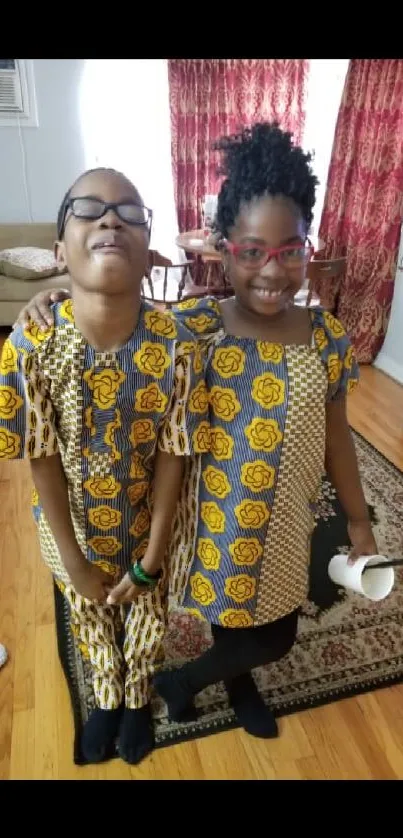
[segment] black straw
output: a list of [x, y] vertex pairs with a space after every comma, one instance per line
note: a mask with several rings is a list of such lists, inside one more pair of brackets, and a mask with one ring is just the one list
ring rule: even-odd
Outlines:
[[391, 560], [384, 562], [380, 562], [373, 564], [367, 564], [364, 568], [363, 572], [366, 572], [367, 570], [394, 567], [403, 565], [403, 559], [394, 559], [396, 560]]

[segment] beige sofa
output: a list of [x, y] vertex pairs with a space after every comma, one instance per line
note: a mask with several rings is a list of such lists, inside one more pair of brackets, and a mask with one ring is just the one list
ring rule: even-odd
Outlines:
[[[56, 288], [64, 288], [69, 285], [69, 278], [67, 274], [58, 275], [37, 279], [23, 280], [6, 276], [0, 273], [0, 326], [12, 327], [22, 307], [40, 290]], [[48, 249], [53, 251], [53, 247], [56, 236], [56, 225], [49, 223], [31, 224], [0, 224], [0, 251], [16, 247], [35, 247]]]

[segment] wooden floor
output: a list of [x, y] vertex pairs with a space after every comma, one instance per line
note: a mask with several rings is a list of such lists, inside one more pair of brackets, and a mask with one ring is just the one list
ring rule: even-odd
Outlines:
[[[241, 731], [234, 731], [156, 751], [136, 769], [117, 759], [101, 766], [75, 767], [72, 761], [73, 724], [68, 693], [57, 657], [51, 585], [48, 573], [40, 561], [34, 525], [29, 511], [30, 481], [27, 463], [4, 463], [0, 464], [0, 639], [8, 648], [10, 660], [0, 672], [0, 779], [397, 779], [403, 779], [403, 685], [280, 719], [280, 738], [271, 742], [253, 739]], [[349, 411], [352, 425], [403, 471], [403, 389], [372, 367], [362, 370], [362, 386], [351, 396]]]

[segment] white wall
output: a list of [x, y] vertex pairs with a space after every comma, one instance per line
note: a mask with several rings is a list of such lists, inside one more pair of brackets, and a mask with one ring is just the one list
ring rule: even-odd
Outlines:
[[399, 382], [403, 384], [403, 225], [400, 244], [391, 314], [386, 335], [385, 341], [381, 350], [377, 357], [374, 365]]
[[85, 168], [84, 145], [82, 141], [79, 111], [79, 93], [82, 73], [85, 61], [81, 59], [33, 59], [34, 76], [38, 113], [39, 128], [22, 128], [0, 127], [0, 223], [39, 222], [48, 222], [56, 220], [57, 212], [64, 194], [73, 181]]

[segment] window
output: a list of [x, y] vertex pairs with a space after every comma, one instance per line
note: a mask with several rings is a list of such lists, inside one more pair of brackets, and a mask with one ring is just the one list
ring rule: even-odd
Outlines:
[[332, 150], [337, 119], [343, 92], [345, 79], [350, 59], [310, 59], [310, 67], [304, 136], [303, 145], [306, 151], [314, 151], [313, 169], [320, 182], [316, 192], [316, 201], [314, 209], [314, 217], [311, 232], [314, 236], [318, 234], [326, 190], [328, 172]]
[[38, 127], [38, 122], [32, 61], [21, 59], [0, 59], [0, 127], [14, 127], [20, 125], [24, 127]]
[[94, 166], [111, 166], [123, 172], [135, 183], [146, 205], [153, 209], [153, 222], [150, 246], [177, 264], [182, 260], [174, 241], [178, 233], [171, 156], [168, 69], [167, 59], [87, 59], [82, 79], [80, 97], [81, 127], [88, 169]]

